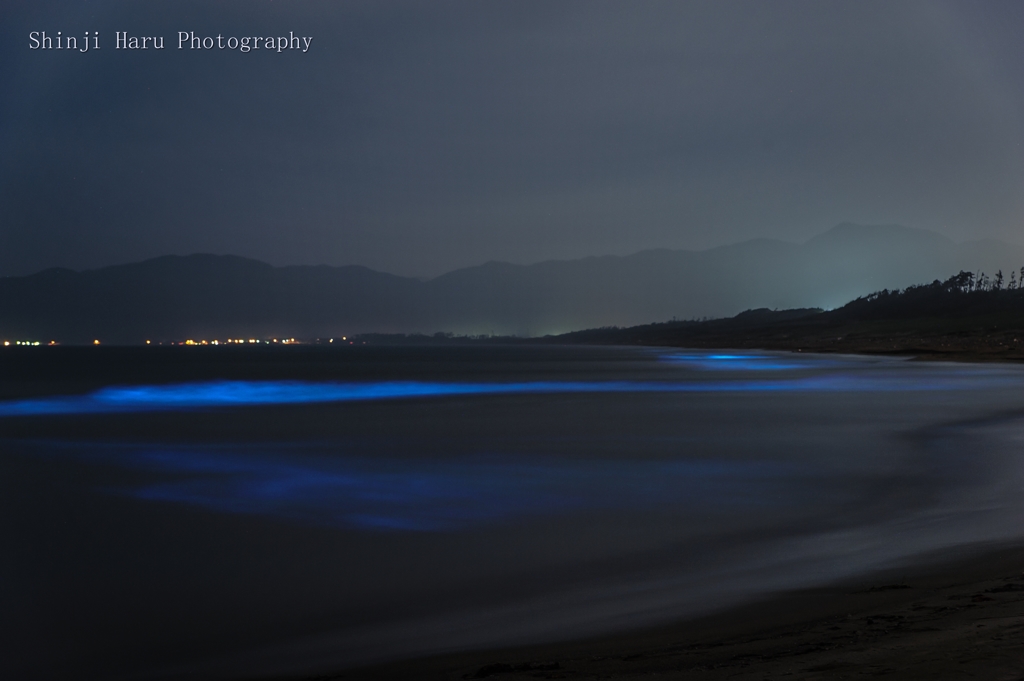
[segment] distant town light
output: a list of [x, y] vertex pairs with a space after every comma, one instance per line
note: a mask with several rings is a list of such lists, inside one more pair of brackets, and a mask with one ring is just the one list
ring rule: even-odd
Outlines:
[[10, 342], [8, 341], [4, 341], [4, 346], [9, 346], [10, 344]]
[[101, 342], [97, 339], [94, 339], [93, 344], [95, 345], [99, 345], [100, 343]]
[[151, 343], [151, 341], [149, 340], [147, 340], [145, 341], [147, 345]]

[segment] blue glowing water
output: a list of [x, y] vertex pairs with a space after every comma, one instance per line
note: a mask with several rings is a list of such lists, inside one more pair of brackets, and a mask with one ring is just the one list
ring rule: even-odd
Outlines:
[[[594, 393], [833, 392], [875, 392], [956, 390], [1003, 387], [1011, 384], [1017, 379], [988, 372], [969, 373], [933, 371], [929, 373], [890, 375], [865, 373], [851, 374], [850, 367], [839, 365], [836, 371], [805, 377], [788, 377], [771, 380], [752, 380], [742, 376], [730, 380], [586, 381], [466, 382], [386, 381], [353, 383], [285, 381], [218, 381], [163, 385], [109, 386], [85, 395], [61, 396], [0, 402], [0, 417], [39, 415], [118, 413], [224, 407], [233, 407], [468, 396]], [[690, 368], [740, 372], [819, 370], [830, 363], [781, 361], [766, 356], [668, 354], [662, 360]]]
[[[1023, 524], [1024, 367], [755, 352], [685, 352], [648, 349], [474, 349], [382, 350], [376, 354], [324, 356], [320, 381], [312, 371], [272, 381], [254, 364], [248, 381], [202, 378], [176, 384], [147, 380], [0, 402], [0, 620], [8, 632], [12, 676], [150, 676], [164, 673], [170, 661], [191, 663], [171, 673], [183, 678], [327, 672], [368, 660], [472, 646], [566, 638], [689, 616], [782, 589], [818, 584], [943, 547], [1019, 537]], [[47, 662], [53, 640], [61, 641], [62, 658]]]
[[[144, 447], [132, 445], [63, 445], [36, 443], [39, 448], [89, 461], [157, 473], [161, 481], [119, 491], [139, 500], [188, 504], [219, 512], [270, 516], [301, 523], [371, 530], [452, 531], [516, 518], [598, 510], [631, 510], [684, 505], [708, 513], [720, 507], [752, 508], [777, 504], [779, 492], [803, 475], [793, 463], [762, 461], [721, 461], [702, 459], [648, 461], [564, 459], [549, 460], [525, 454], [515, 458], [490, 456], [452, 461], [404, 461], [388, 458], [337, 456], [313, 447], [210, 446]], [[800, 497], [788, 497], [786, 503], [797, 503]]]
[[820, 358], [811, 359], [793, 358], [782, 358], [776, 355], [752, 354], [678, 353], [666, 353], [661, 360], [683, 365], [691, 368], [709, 370], [736, 371], [778, 371], [819, 369], [827, 365], [827, 361]]

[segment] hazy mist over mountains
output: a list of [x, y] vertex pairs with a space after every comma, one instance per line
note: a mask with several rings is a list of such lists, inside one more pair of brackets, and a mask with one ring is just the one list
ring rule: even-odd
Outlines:
[[1024, 265], [1024, 247], [990, 240], [958, 244], [934, 232], [897, 226], [864, 226], [844, 223], [800, 245], [762, 238], [703, 251], [647, 250], [626, 257], [610, 256], [543, 262], [526, 266], [497, 262], [459, 269], [427, 281], [381, 273], [362, 267], [297, 266], [276, 267], [241, 257], [208, 255], [174, 256], [81, 272], [54, 268], [30, 276], [0, 278], [0, 339], [30, 339], [77, 344], [99, 339], [106, 343], [139, 343], [145, 340], [256, 337], [329, 337], [369, 332], [543, 335], [593, 327], [634, 325], [671, 319], [730, 316], [749, 308], [835, 307], [863, 294], [946, 278], [960, 270], [1010, 273]]

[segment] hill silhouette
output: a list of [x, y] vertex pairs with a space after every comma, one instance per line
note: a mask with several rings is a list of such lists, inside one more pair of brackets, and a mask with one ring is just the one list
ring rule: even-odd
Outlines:
[[825, 311], [818, 308], [774, 311], [765, 308], [749, 310], [730, 318], [653, 324], [627, 328], [604, 328], [565, 334], [549, 340], [565, 343], [597, 343], [720, 348], [772, 349], [823, 352], [875, 353], [998, 359], [1024, 359], [1024, 289], [1016, 272], [1010, 280], [962, 271], [946, 280], [899, 290], [883, 290], [856, 299], [835, 310]]
[[992, 241], [957, 244], [933, 232], [902, 227], [842, 224], [801, 244], [759, 239], [703, 251], [648, 250], [628, 256], [606, 256], [523, 265], [495, 262], [457, 270], [427, 281], [377, 272], [364, 267], [299, 266], [277, 267], [241, 257], [222, 255], [165, 256], [142, 262], [79, 272], [57, 268], [22, 277], [0, 278], [0, 339], [29, 339], [87, 344], [95, 338], [107, 343], [134, 344], [150, 339], [266, 337], [327, 337], [368, 333], [435, 333], [537, 336], [611, 325], [627, 326], [674, 318], [724, 317], [755, 308], [832, 308], [874, 290], [900, 288], [962, 270], [994, 270], [1024, 263], [1024, 247]]

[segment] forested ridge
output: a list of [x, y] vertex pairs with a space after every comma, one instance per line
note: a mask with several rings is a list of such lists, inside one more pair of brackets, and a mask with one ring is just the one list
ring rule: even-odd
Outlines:
[[884, 289], [858, 298], [832, 311], [813, 308], [785, 310], [755, 309], [724, 319], [674, 321], [627, 328], [601, 328], [567, 334], [549, 340], [582, 343], [610, 343], [698, 347], [783, 349], [801, 351], [903, 354], [1000, 359], [1024, 359], [1024, 268], [1006, 277], [1000, 270], [993, 275], [963, 271], [944, 280], [892, 290]]

